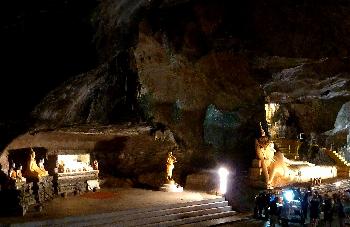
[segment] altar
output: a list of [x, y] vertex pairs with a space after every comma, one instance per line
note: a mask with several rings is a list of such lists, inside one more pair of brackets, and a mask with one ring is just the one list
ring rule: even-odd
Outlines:
[[74, 194], [75, 195], [80, 194], [89, 190], [95, 190], [99, 189], [98, 176], [99, 172], [98, 167], [98, 163], [96, 160], [92, 161], [90, 159], [90, 154], [88, 153], [70, 154], [66, 151], [60, 154], [56, 155], [49, 155], [48, 160], [49, 166], [49, 170], [53, 176], [53, 183], [56, 195], [60, 195], [64, 197], [70, 194]]

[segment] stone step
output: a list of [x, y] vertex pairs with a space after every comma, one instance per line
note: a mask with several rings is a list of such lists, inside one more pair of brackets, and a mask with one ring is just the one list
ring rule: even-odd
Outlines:
[[225, 206], [227, 207], [222, 207], [193, 211], [162, 216], [153, 217], [134, 220], [126, 222], [116, 222], [122, 226], [136, 226], [151, 225], [159, 223], [171, 222], [169, 223], [176, 222], [176, 223], [180, 220], [187, 219], [192, 220], [196, 220], [196, 218], [207, 215], [214, 215], [219, 213], [230, 212], [231, 212], [231, 207], [229, 206]]
[[180, 219], [169, 221], [162, 222], [150, 224], [148, 225], [143, 225], [141, 226], [148, 227], [161, 227], [176, 226], [188, 224], [193, 224], [193, 226], [201, 226], [200, 224], [201, 222], [210, 220], [228, 217], [235, 216], [236, 214], [236, 212], [232, 211], [225, 211], [227, 212], [222, 212], [218, 213], [203, 215], [199, 216], [191, 217]]
[[[221, 212], [222, 213], [231, 211], [231, 208], [222, 196], [218, 198], [181, 203], [170, 204], [157, 206], [134, 209], [124, 210], [107, 213], [79, 216], [75, 216], [41, 221], [13, 224], [10, 226], [77, 226], [96, 226], [100, 225], [105, 226], [105, 225], [116, 226], [134, 226], [141, 221], [141, 224], [147, 224], [155, 222], [161, 222], [170, 221], [175, 218], [184, 218], [180, 216], [184, 214], [187, 218], [193, 215], [202, 215], [206, 214], [203, 210], [213, 214]], [[144, 223], [148, 218], [150, 222]], [[125, 223], [123, 224], [117, 224], [119, 223]]]
[[99, 218], [87, 221], [78, 223], [73, 226], [80, 226], [78, 227], [104, 224], [116, 223], [122, 226], [134, 226], [140, 224], [146, 224], [151, 223], [160, 222], [182, 218], [185, 216], [189, 216], [202, 215], [206, 213], [214, 213], [226, 211], [230, 211], [232, 207], [228, 206], [228, 201], [220, 201], [222, 202], [206, 203], [189, 206], [180, 207], [167, 209], [162, 209], [144, 212], [143, 211], [136, 213], [125, 215], [117, 215], [108, 218], [104, 221]]
[[240, 221], [249, 220], [249, 218], [247, 217], [243, 217], [236, 215], [232, 216], [226, 217], [221, 218], [213, 219], [208, 220], [195, 223], [186, 224], [182, 225], [179, 226], [184, 227], [202, 226], [204, 227], [207, 226], [215, 226], [227, 223], [239, 222]]

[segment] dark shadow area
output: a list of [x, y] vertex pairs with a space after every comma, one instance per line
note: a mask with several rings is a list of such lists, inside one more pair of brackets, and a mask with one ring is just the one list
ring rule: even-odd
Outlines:
[[0, 98], [4, 107], [0, 114], [0, 118], [10, 119], [23, 118], [40, 100], [44, 95], [70, 77], [93, 68], [96, 62], [95, 49], [92, 40], [94, 32], [91, 22], [91, 18], [93, 10], [97, 5], [97, 1], [93, 0], [83, 1], [41, 1], [34, 3], [21, 0], [7, 1], [3, 3], [1, 13], [1, 24], [2, 42], [0, 42], [3, 74], [1, 81]]
[[30, 2], [22, 0], [4, 1], [0, 11], [0, 28], [2, 40], [0, 44], [0, 50], [2, 75], [0, 79], [0, 101], [2, 105], [2, 110], [0, 114], [0, 151], [4, 148], [12, 139], [28, 130], [32, 123], [29, 119], [30, 112], [48, 92], [72, 76], [89, 70], [95, 67], [96, 63], [95, 47], [92, 41], [94, 32], [91, 22], [92, 14], [98, 3], [94, 0], [82, 1], [62, 1], [58, 0]]
[[128, 139], [128, 137], [124, 136], [118, 136], [110, 140], [105, 140], [97, 142], [92, 152], [91, 153], [91, 160], [98, 160], [99, 164], [100, 176], [108, 175], [117, 176], [118, 176], [118, 171], [117, 167], [121, 165], [122, 167], [122, 163], [118, 163], [118, 157], [121, 151], [123, 151], [125, 147], [125, 144]]

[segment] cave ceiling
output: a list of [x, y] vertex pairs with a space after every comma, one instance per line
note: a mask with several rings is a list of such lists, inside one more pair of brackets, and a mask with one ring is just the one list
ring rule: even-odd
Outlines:
[[[346, 1], [316, 1], [310, 0], [300, 1], [250, 0], [246, 1], [208, 0], [203, 1], [187, 0], [178, 1], [164, 0], [47, 1], [40, 1], [34, 4], [19, 0], [4, 3], [1, 28], [5, 38], [2, 42], [3, 68], [1, 99], [3, 106], [0, 121], [1, 147], [5, 146], [16, 136], [29, 130], [49, 128], [53, 129], [71, 125], [101, 124], [105, 125], [123, 122], [137, 122], [162, 123], [173, 131], [178, 141], [188, 147], [199, 147], [203, 145], [204, 124], [210, 104], [224, 113], [232, 113], [236, 120], [232, 135], [248, 144], [255, 135], [256, 125], [264, 119], [264, 105], [266, 98], [272, 102], [287, 103], [299, 118], [304, 131], [321, 133], [332, 129], [339, 109], [349, 98], [350, 3]], [[248, 145], [238, 149], [252, 149]], [[320, 120], [324, 121], [322, 127], [318, 126]]]

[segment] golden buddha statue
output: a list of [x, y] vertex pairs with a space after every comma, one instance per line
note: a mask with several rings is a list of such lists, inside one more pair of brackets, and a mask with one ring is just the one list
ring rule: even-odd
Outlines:
[[25, 172], [25, 175], [28, 177], [38, 178], [49, 175], [48, 174], [48, 170], [47, 172], [44, 168], [40, 168], [37, 164], [35, 158], [35, 153], [33, 149], [31, 147], [30, 157], [27, 164], [27, 168]]
[[93, 162], [93, 170], [99, 170], [98, 162], [99, 161], [95, 160]]
[[273, 141], [270, 140], [266, 135], [260, 124], [261, 136], [260, 138], [256, 139], [255, 144], [257, 158], [261, 161], [261, 166], [263, 175], [265, 179], [265, 182], [268, 188], [272, 188], [277, 177], [283, 178], [286, 180], [292, 180], [294, 179], [289, 179], [291, 170], [296, 171], [302, 166], [314, 166], [314, 164], [309, 163], [305, 161], [299, 161], [291, 160], [287, 158], [280, 152], [275, 150]]
[[25, 179], [22, 175], [22, 165], [20, 165], [16, 172], [16, 181], [19, 182], [26, 182], [26, 177]]
[[16, 180], [17, 176], [15, 168], [15, 163], [13, 163], [11, 169], [10, 167], [8, 175], [11, 179]]
[[168, 181], [172, 181], [172, 173], [174, 168], [174, 164], [176, 161], [175, 155], [174, 157], [172, 153], [173, 152], [168, 152], [168, 155], [166, 165], [166, 169], [167, 179]]

